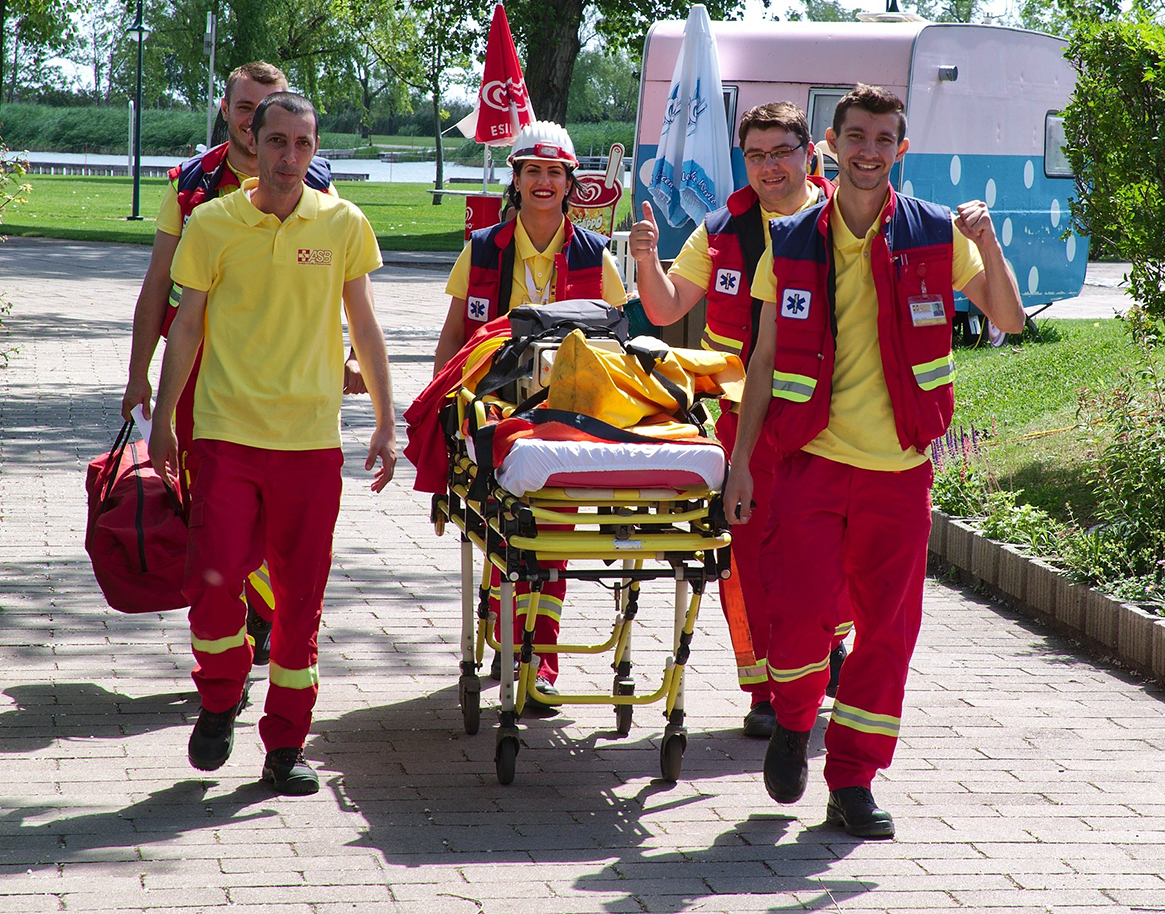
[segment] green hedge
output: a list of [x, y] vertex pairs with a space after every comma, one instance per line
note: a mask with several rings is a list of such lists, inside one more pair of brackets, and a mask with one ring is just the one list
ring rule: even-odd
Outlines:
[[[129, 110], [122, 107], [72, 107], [64, 108], [25, 103], [13, 103], [0, 107], [0, 130], [11, 148], [77, 153], [126, 154], [128, 142]], [[145, 154], [160, 155], [185, 154], [193, 145], [206, 140], [206, 112], [148, 109], [142, 113], [142, 149]]]

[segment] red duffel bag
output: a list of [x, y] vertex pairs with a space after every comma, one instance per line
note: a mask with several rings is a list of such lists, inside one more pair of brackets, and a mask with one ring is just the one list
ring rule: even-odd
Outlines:
[[188, 606], [182, 588], [186, 556], [187, 530], [182, 509], [173, 486], [155, 472], [149, 460], [147, 444], [142, 439], [131, 445], [132, 422], [125, 422], [109, 453], [90, 462], [87, 475], [88, 515], [85, 543], [99, 584], [111, 608], [126, 613], [160, 612]]

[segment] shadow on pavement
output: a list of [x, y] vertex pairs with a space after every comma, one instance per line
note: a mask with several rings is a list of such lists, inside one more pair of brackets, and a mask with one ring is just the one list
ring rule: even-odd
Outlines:
[[[618, 737], [613, 729], [579, 735], [571, 714], [578, 710], [583, 728], [594, 723], [587, 709], [567, 708], [552, 719], [523, 721], [515, 784], [498, 785], [493, 764], [494, 739], [492, 707], [484, 707], [481, 733], [469, 737], [462, 730], [455, 685], [420, 698], [355, 711], [317, 723], [307, 751], [342, 772], [328, 781], [342, 808], [359, 812], [369, 825], [363, 844], [378, 848], [390, 865], [409, 867], [575, 863], [595, 866], [594, 872], [576, 878], [578, 889], [626, 895], [611, 910], [639, 910], [638, 896], [651, 896], [651, 910], [678, 911], [700, 906], [701, 899], [727, 895], [795, 893], [809, 902], [826, 900], [833, 889], [852, 895], [872, 888], [843, 877], [820, 877], [858, 842], [833, 828], [796, 828], [796, 838], [788, 839], [796, 820], [748, 786], [744, 804], [761, 809], [738, 822], [723, 822], [701, 808], [721, 779], [729, 784], [758, 769], [765, 743], [742, 738], [737, 731], [691, 731], [681, 780], [675, 784], [659, 779], [659, 734], [652, 707], [636, 709], [643, 721], [628, 737]], [[676, 833], [675, 850], [664, 848], [651, 815], [663, 813], [674, 823], [676, 810], [686, 807], [699, 835], [709, 834], [708, 846], [693, 846], [693, 835]], [[628, 789], [628, 778], [644, 783], [633, 795]]]

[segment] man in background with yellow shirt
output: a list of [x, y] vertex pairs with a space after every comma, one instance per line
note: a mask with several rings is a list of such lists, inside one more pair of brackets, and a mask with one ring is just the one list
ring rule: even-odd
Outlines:
[[379, 493], [394, 474], [396, 450], [388, 360], [368, 274], [382, 265], [378, 245], [368, 221], [354, 205], [303, 185], [319, 142], [315, 108], [300, 96], [284, 92], [268, 96], [256, 107], [249, 144], [258, 164], [258, 178], [245, 181], [240, 190], [202, 205], [191, 216], [175, 254], [172, 276], [184, 289], [164, 357], [149, 456], [160, 473], [177, 464], [178, 444], [169, 422], [201, 345], [204, 353], [194, 395], [194, 448], [201, 464], [191, 497], [185, 593], [191, 600], [190, 623], [196, 665], [193, 676], [203, 704], [187, 750], [193, 767], [216, 770], [232, 753], [234, 720], [242, 705], [254, 649], [246, 635], [246, 606], [241, 596], [244, 579], [266, 554], [275, 598], [268, 694], [259, 731], [267, 752], [262, 776], [283, 794], [315, 793], [320, 782], [302, 752], [318, 690], [317, 638], [341, 488], [340, 408], [344, 359], [341, 305], [347, 314], [351, 340], [360, 360], [377, 419], [364, 468], [371, 470], [382, 461], [371, 488]]
[[890, 765], [898, 734], [907, 672], [921, 622], [933, 474], [928, 445], [947, 430], [953, 410], [953, 359], [950, 353], [954, 290], [961, 290], [1001, 330], [1018, 333], [1024, 326], [1023, 306], [984, 203], [975, 200], [950, 210], [893, 192], [889, 173], [909, 148], [902, 102], [886, 89], [860, 85], [839, 102], [827, 140], [838, 155], [838, 189], [831, 202], [772, 224], [771, 250], [758, 267], [753, 293], [765, 302], [723, 506], [730, 522], [747, 522], [753, 490], [749, 463], [766, 427], [776, 450], [771, 512], [760, 555], [766, 596], [773, 613], [768, 660], [777, 724], [763, 763], [766, 789], [778, 803], [796, 803], [806, 788], [809, 735], [823, 699], [839, 594], [849, 592], [855, 629], [855, 647], [845, 662], [826, 735], [827, 821], [858, 837], [893, 837], [893, 817], [875, 803], [870, 787], [877, 771]]
[[[753, 297], [752, 280], [761, 255], [769, 249], [768, 223], [773, 219], [789, 216], [829, 199], [834, 185], [807, 172], [814, 150], [805, 113], [789, 101], [752, 107], [742, 116], [738, 133], [749, 185], [731, 194], [725, 206], [709, 214], [690, 236], [666, 274], [658, 257], [659, 230], [650, 203], [644, 203], [644, 219], [631, 226], [629, 248], [637, 263], [638, 292], [647, 317], [657, 325], [670, 325], [684, 316], [704, 297], [707, 301], [703, 347], [738, 355], [748, 365], [760, 316], [760, 301]], [[737, 671], [741, 688], [751, 696], [751, 706], [744, 720], [744, 736], [769, 739], [775, 726], [770, 684], [765, 665], [770, 621], [758, 563], [761, 538], [768, 516], [772, 466], [770, 449], [761, 448], [754, 457], [752, 469], [756, 507], [750, 521], [733, 529], [733, 576], [720, 584], [721, 602], [731, 623], [730, 601], [743, 598], [756, 666], [741, 665]], [[716, 426], [717, 437], [730, 454], [736, 441], [738, 415], [729, 401], [721, 401], [721, 414]], [[844, 638], [852, 627], [845, 611], [838, 624], [837, 643], [831, 652], [829, 694], [833, 694], [845, 655]]]

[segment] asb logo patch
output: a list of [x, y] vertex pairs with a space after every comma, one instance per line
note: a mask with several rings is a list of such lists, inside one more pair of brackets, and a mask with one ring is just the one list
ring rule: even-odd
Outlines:
[[331, 250], [309, 249], [298, 249], [297, 261], [299, 264], [316, 265], [327, 265], [332, 263], [333, 254]]
[[808, 319], [812, 294], [807, 290], [788, 288], [784, 291], [784, 295], [781, 305], [781, 313], [783, 317], [800, 320]]
[[725, 269], [721, 269], [717, 271], [715, 283], [715, 289], [722, 294], [731, 295], [735, 295], [741, 291], [743, 275], [740, 271]]
[[477, 297], [469, 297], [467, 300], [467, 309], [466, 314], [469, 319], [477, 321], [485, 321], [488, 311], [489, 302], [487, 298]]

